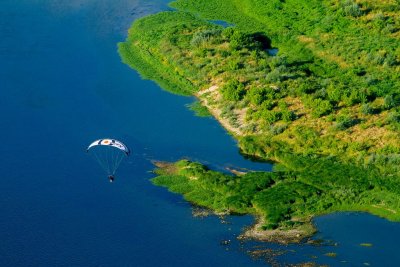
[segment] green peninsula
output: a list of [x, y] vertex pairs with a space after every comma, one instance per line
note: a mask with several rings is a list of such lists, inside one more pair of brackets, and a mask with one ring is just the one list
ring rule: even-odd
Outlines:
[[400, 4], [398, 0], [202, 0], [179, 0], [170, 4], [176, 10], [155, 14], [135, 21], [130, 30], [126, 42], [119, 44], [119, 51], [124, 62], [134, 68], [145, 78], [156, 81], [162, 88], [176, 94], [193, 95], [237, 140], [242, 153], [259, 159], [276, 161], [274, 171], [269, 173], [256, 172], [234, 175], [218, 173], [194, 162], [182, 161], [160, 165], [154, 182], [184, 196], [188, 201], [223, 213], [254, 214], [259, 218], [259, 223], [248, 236], [261, 239], [285, 242], [298, 241], [314, 232], [310, 222], [314, 216], [336, 211], [366, 211], [393, 220], [400, 221], [400, 24]]

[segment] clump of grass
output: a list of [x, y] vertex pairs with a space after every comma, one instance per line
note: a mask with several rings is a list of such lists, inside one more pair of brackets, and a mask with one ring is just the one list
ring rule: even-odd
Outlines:
[[199, 101], [195, 101], [195, 102], [185, 105], [192, 111], [194, 112], [196, 116], [203, 117], [211, 117], [212, 115], [207, 108], [208, 107], [203, 106]]

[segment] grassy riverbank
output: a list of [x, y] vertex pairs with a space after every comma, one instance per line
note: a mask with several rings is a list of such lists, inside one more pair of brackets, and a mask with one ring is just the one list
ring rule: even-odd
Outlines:
[[364, 211], [396, 221], [400, 221], [400, 186], [398, 182], [398, 177], [384, 177], [375, 167], [363, 168], [338, 162], [335, 158], [321, 158], [290, 156], [280, 159], [282, 163], [276, 164], [273, 172], [250, 172], [243, 175], [230, 175], [210, 170], [201, 164], [184, 160], [174, 163], [158, 163], [157, 177], [152, 180], [154, 184], [166, 187], [172, 192], [182, 194], [186, 200], [201, 206], [211, 209], [220, 214], [253, 214], [259, 218], [257, 226], [243, 235], [247, 237], [279, 242], [289, 242], [298, 241], [314, 232], [311, 221], [314, 216], [339, 211]]
[[[278, 162], [275, 173], [250, 173], [243, 176], [229, 176], [207, 170], [198, 164], [182, 161], [160, 170], [155, 182], [185, 196], [189, 201], [219, 211], [254, 214], [262, 218], [263, 228], [289, 230], [309, 224], [311, 216], [341, 210], [367, 211], [394, 220], [400, 220], [399, 154], [400, 150], [400, 6], [397, 0], [380, 1], [296, 0], [277, 1], [251, 0], [180, 0], [172, 3], [176, 11], [164, 12], [137, 20], [131, 27], [127, 41], [119, 45], [119, 51], [125, 63], [137, 70], [145, 78], [154, 80], [163, 88], [174, 93], [196, 96], [201, 104], [237, 139], [244, 154]], [[222, 20], [234, 26], [225, 28], [209, 21]]]

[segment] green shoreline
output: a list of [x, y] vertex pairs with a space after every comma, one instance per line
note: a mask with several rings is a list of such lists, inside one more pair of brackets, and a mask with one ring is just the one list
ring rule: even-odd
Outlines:
[[[252, 172], [242, 175], [228, 175], [212, 171], [197, 163], [182, 161], [160, 165], [153, 182], [183, 196], [191, 202], [218, 212], [256, 215], [260, 223], [247, 232], [247, 237], [279, 242], [297, 242], [313, 233], [311, 219], [315, 216], [337, 211], [365, 211], [395, 221], [400, 221], [400, 134], [400, 48], [396, 45], [400, 38], [400, 10], [395, 0], [379, 3], [367, 1], [303, 0], [270, 1], [256, 0], [206, 0], [201, 2], [179, 0], [171, 4], [177, 11], [163, 12], [137, 20], [131, 28], [126, 42], [119, 44], [119, 52], [124, 62], [139, 72], [143, 78], [154, 80], [164, 89], [177, 94], [196, 96], [201, 104], [237, 139], [243, 154], [277, 162], [272, 173]], [[226, 28], [212, 24], [207, 20], [224, 20], [236, 26]], [[279, 48], [278, 56], [269, 55], [266, 48]]]
[[[296, 164], [301, 164], [306, 160], [311, 164], [308, 171], [292, 169], [283, 170], [282, 163], [276, 164], [273, 172], [250, 172], [243, 175], [230, 175], [210, 170], [205, 166], [198, 163], [182, 160], [175, 163], [156, 163], [157, 168], [154, 172], [158, 175], [151, 181], [156, 185], [166, 187], [171, 192], [180, 194], [188, 201], [197, 205], [211, 209], [217, 214], [251, 214], [258, 218], [256, 224], [243, 233], [240, 237], [273, 242], [284, 243], [299, 242], [312, 235], [315, 231], [312, 221], [313, 217], [340, 211], [359, 211], [366, 212], [399, 222], [397, 193], [394, 197], [393, 192], [378, 189], [371, 185], [379, 182], [380, 177], [375, 178], [376, 172], [363, 170], [351, 165], [341, 165], [341, 173], [330, 175], [331, 164], [340, 164], [332, 159], [316, 169], [316, 164], [321, 163], [319, 159], [298, 159]], [[317, 186], [319, 178], [326, 183], [337, 181], [333, 188], [326, 189], [323, 184]], [[350, 185], [346, 183], [347, 176], [343, 176], [342, 173], [348, 173], [354, 179]], [[397, 203], [383, 203], [381, 199], [390, 200], [393, 196]], [[364, 179], [363, 175], [368, 175], [368, 179]], [[348, 186], [337, 186], [342, 183]], [[321, 169], [325, 169], [325, 173], [321, 173]]]

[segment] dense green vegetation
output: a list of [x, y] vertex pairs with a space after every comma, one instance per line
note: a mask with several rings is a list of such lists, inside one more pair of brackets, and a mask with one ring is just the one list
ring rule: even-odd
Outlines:
[[[165, 12], [150, 16], [135, 22], [130, 31], [127, 41], [120, 44], [120, 52], [124, 61], [136, 69], [146, 78], [156, 80], [164, 89], [181, 94], [198, 94], [213, 85], [219, 86], [217, 94], [205, 94], [198, 97], [210, 108], [220, 110], [221, 118], [225, 119], [244, 136], [280, 142], [292, 153], [338, 155], [352, 159], [363, 153], [371, 154], [400, 153], [400, 138], [397, 133], [400, 128], [400, 55], [399, 38], [400, 34], [399, 5], [394, 1], [329, 1], [305, 0], [269, 1], [256, 0], [236, 1], [227, 0], [186, 1], [176, 1], [171, 5], [183, 11]], [[314, 133], [317, 144], [301, 144], [303, 129]], [[209, 20], [224, 20], [236, 26], [226, 28], [209, 22]], [[279, 49], [278, 55], [270, 55], [268, 49], [273, 47]]]
[[400, 220], [400, 198], [400, 185], [397, 177], [383, 177], [380, 171], [374, 167], [362, 168], [338, 162], [335, 158], [315, 158], [307, 156], [301, 157], [287, 155], [281, 159], [282, 163], [276, 165], [274, 172], [250, 172], [240, 176], [224, 174], [210, 170], [198, 163], [182, 160], [173, 164], [168, 164], [156, 170], [158, 176], [152, 180], [157, 185], [168, 187], [170, 191], [181, 194], [189, 201], [222, 213], [251, 214], [263, 216], [265, 220], [264, 229], [286, 229], [310, 223], [310, 217], [335, 211], [367, 211], [394, 220]]
[[[309, 222], [310, 216], [338, 210], [363, 210], [399, 221], [400, 141], [400, 5], [397, 0], [204, 0], [177, 0], [170, 5], [177, 10], [152, 15], [138, 20], [131, 27], [127, 41], [119, 45], [119, 51], [125, 63], [136, 69], [145, 78], [155, 80], [163, 88], [174, 93], [196, 96], [199, 100], [192, 108], [202, 112], [206, 107], [238, 140], [242, 153], [267, 160], [279, 162], [274, 173], [250, 173], [243, 176], [230, 176], [210, 171], [195, 163], [179, 162], [171, 169], [161, 171], [154, 183], [168, 187], [171, 191], [183, 194], [188, 201], [220, 211], [259, 214], [265, 219], [265, 228], [286, 228]], [[222, 20], [233, 26], [225, 27], [211, 22]]]

